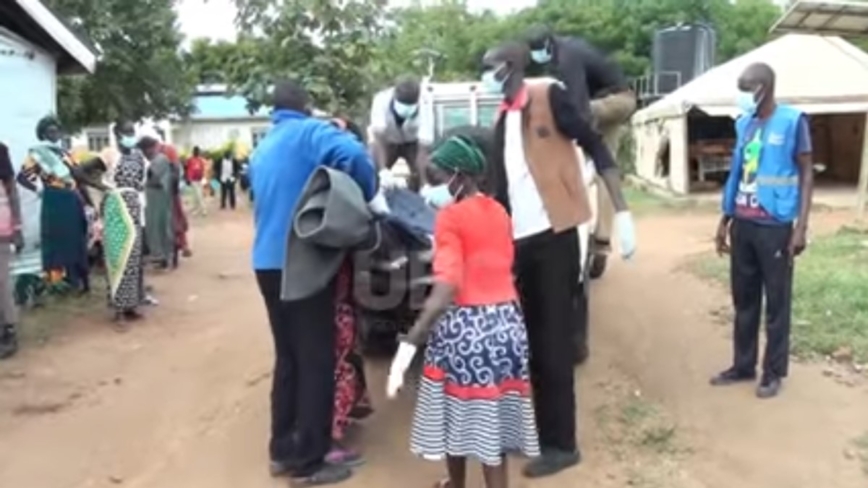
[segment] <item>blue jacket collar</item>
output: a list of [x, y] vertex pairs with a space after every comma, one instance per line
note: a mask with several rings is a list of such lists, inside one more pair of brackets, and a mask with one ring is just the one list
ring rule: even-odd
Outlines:
[[272, 122], [276, 124], [288, 120], [294, 120], [303, 119], [309, 117], [307, 114], [298, 111], [286, 109], [276, 109], [272, 111], [271, 116]]

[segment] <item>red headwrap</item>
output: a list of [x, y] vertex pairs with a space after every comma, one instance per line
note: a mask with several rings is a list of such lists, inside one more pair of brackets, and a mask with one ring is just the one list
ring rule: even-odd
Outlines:
[[178, 152], [173, 145], [166, 144], [162, 144], [161, 150], [165, 156], [169, 159], [171, 163], [178, 164], [179, 160]]

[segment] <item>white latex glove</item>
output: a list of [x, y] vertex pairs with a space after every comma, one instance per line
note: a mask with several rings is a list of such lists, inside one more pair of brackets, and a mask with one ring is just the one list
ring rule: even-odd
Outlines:
[[387, 215], [391, 212], [383, 192], [382, 186], [374, 197], [368, 204], [369, 209], [375, 214], [380, 215]]
[[620, 251], [623, 259], [628, 260], [634, 255], [636, 248], [636, 239], [634, 222], [630, 211], [622, 211], [615, 214], [614, 221], [620, 247]]
[[399, 347], [391, 365], [387, 382], [387, 389], [386, 393], [388, 398], [394, 398], [403, 385], [406, 371], [412, 362], [418, 347], [403, 341], [399, 343]]
[[389, 169], [383, 168], [379, 173], [380, 187], [385, 189], [400, 188], [407, 188], [407, 181], [403, 178], [395, 176]]

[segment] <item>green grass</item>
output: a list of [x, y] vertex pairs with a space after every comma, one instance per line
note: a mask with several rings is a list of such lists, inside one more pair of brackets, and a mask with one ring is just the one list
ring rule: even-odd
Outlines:
[[62, 330], [73, 321], [102, 312], [106, 311], [106, 286], [104, 278], [98, 275], [91, 275], [91, 293], [84, 296], [48, 296], [43, 304], [37, 307], [21, 310], [21, 320], [20, 331], [23, 344], [46, 344], [53, 334]]
[[648, 190], [631, 185], [624, 186], [624, 195], [631, 211], [635, 215], [645, 215], [664, 212], [706, 211], [719, 208], [717, 204], [713, 202], [690, 198], [668, 197], [660, 195]]
[[[795, 355], [806, 358], [830, 354], [842, 347], [850, 347], [856, 360], [861, 362], [868, 361], [868, 231], [844, 227], [834, 234], [818, 237], [811, 242], [806, 252], [797, 261], [794, 288], [792, 350]], [[716, 281], [728, 287], [729, 271], [729, 260], [710, 254], [704, 254], [690, 261], [689, 268], [698, 276]]]

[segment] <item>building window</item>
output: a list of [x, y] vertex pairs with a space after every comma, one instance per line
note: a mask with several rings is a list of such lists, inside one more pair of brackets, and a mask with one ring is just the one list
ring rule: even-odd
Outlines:
[[72, 141], [71, 137], [67, 136], [61, 139], [61, 145], [64, 150], [69, 151], [71, 150], [72, 146]]
[[264, 138], [268, 130], [265, 128], [252, 129], [252, 143], [254, 148], [258, 146], [259, 142]]
[[88, 150], [91, 152], [99, 152], [106, 147], [110, 146], [110, 140], [108, 134], [104, 132], [102, 133], [92, 133], [87, 133], [87, 138]]

